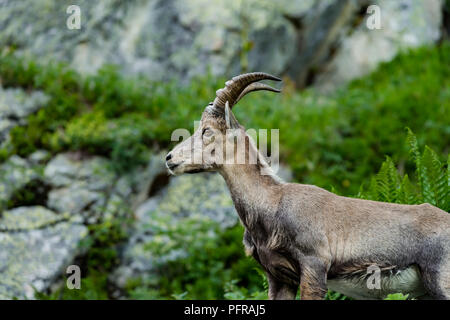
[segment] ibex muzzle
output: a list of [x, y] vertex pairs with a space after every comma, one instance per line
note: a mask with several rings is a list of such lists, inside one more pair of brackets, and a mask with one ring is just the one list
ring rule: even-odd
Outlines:
[[[247, 252], [259, 262], [267, 274], [270, 299], [294, 299], [299, 286], [302, 299], [322, 299], [329, 288], [355, 298], [366, 299], [384, 298], [387, 294], [397, 292], [408, 294], [412, 298], [430, 297], [436, 299], [450, 299], [450, 214], [429, 204], [413, 205], [404, 205], [341, 197], [315, 186], [289, 183], [284, 182], [274, 174], [261, 174], [263, 168], [270, 173], [270, 168], [232, 112], [232, 107], [247, 93], [259, 90], [280, 91], [256, 81], [281, 79], [264, 73], [251, 73], [238, 76], [227, 82], [225, 88], [217, 91], [216, 99], [207, 106], [203, 113], [199, 127], [191, 137], [178, 145], [167, 155], [166, 164], [171, 174], [192, 173], [203, 171], [218, 171], [225, 179], [241, 221], [245, 228], [244, 243]], [[245, 161], [221, 161], [230, 156], [224, 150], [234, 150], [235, 139], [245, 142]], [[235, 160], [238, 155], [234, 151], [230, 157]]]

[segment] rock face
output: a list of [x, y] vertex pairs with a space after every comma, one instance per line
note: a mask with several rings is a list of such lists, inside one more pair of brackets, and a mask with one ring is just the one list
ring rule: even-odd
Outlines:
[[4, 145], [8, 139], [8, 133], [14, 126], [26, 124], [26, 117], [35, 112], [45, 105], [49, 98], [43, 93], [39, 91], [34, 91], [30, 93], [26, 93], [23, 89], [17, 88], [13, 88], [3, 89], [0, 85], [0, 147]]
[[371, 30], [367, 28], [367, 19], [347, 36], [343, 37], [339, 49], [326, 66], [316, 80], [317, 85], [326, 90], [333, 89], [337, 84], [344, 83], [366, 74], [375, 69], [380, 62], [390, 61], [401, 50], [426, 44], [431, 44], [439, 40], [441, 36], [442, 14], [442, 1], [436, 0], [417, 1], [413, 0], [403, 0], [397, 1], [380, 0], [370, 2], [378, 5], [380, 9], [380, 29]]
[[8, 202], [11, 198], [15, 192], [19, 190], [32, 181], [39, 178], [39, 173], [37, 167], [32, 166], [27, 160], [22, 158], [18, 156], [12, 156], [4, 163], [0, 165], [0, 211], [7, 207]]
[[[219, 0], [215, 1], [201, 0], [184, 1], [180, 0], [100, 1], [77, 1], [81, 11], [81, 29], [68, 30], [66, 22], [70, 15], [65, 12], [71, 1], [41, 0], [29, 2], [6, 0], [1, 3], [0, 18], [0, 46], [16, 45], [18, 54], [35, 56], [42, 60], [65, 60], [78, 70], [88, 73], [95, 70], [105, 63], [119, 64], [127, 73], [142, 73], [155, 80], [177, 79], [186, 81], [197, 75], [210, 72], [214, 75], [232, 76], [245, 71], [263, 71], [279, 75], [287, 74], [300, 86], [318, 83], [321, 87], [334, 86], [369, 72], [381, 61], [389, 60], [401, 49], [434, 42], [439, 39], [442, 20], [442, 0], [401, 0], [397, 1], [383, 0], [284, 0], [280, 1], [260, 0]], [[366, 7], [373, 4], [378, 5], [381, 11], [381, 30], [369, 30], [366, 25]]]
[[87, 227], [71, 222], [68, 217], [63, 217], [45, 208], [36, 206], [22, 207], [3, 212], [0, 218], [0, 270], [1, 274], [0, 281], [0, 299], [34, 299], [35, 290], [41, 292], [48, 288], [58, 275], [64, 272], [78, 251], [78, 244], [87, 234]]
[[[146, 200], [153, 180], [157, 179], [165, 169], [162, 155], [153, 155], [147, 168], [139, 168], [120, 177], [113, 169], [109, 160], [96, 156], [84, 156], [78, 153], [70, 153], [60, 154], [48, 161], [50, 155], [42, 149], [32, 154], [26, 159], [13, 155], [0, 166], [0, 299], [33, 299], [36, 292], [44, 292], [65, 273], [68, 266], [72, 264], [76, 256], [82, 252], [81, 242], [88, 234], [88, 225], [107, 222], [119, 218], [132, 216], [131, 210], [137, 198], [142, 198], [136, 203]], [[34, 199], [27, 199], [28, 204], [24, 205], [23, 200], [19, 195], [33, 193]], [[41, 195], [30, 189], [41, 185], [45, 187]]]
[[[226, 185], [220, 174], [207, 173], [193, 175], [185, 175], [172, 178], [168, 186], [139, 206], [135, 212], [136, 219], [135, 228], [122, 254], [122, 263], [110, 278], [113, 283], [119, 288], [124, 288], [129, 280], [133, 278], [155, 276], [160, 269], [167, 263], [186, 256], [187, 253], [179, 239], [174, 239], [169, 236], [171, 230], [182, 230], [182, 226], [190, 223], [199, 227], [212, 223], [216, 223], [223, 229], [233, 226], [239, 221]], [[208, 228], [208, 237], [214, 239], [215, 235], [212, 228]], [[151, 249], [154, 245], [160, 249], [157, 254]], [[195, 230], [190, 230], [189, 236], [195, 236]]]
[[107, 160], [100, 157], [94, 157], [81, 161], [76, 159], [76, 155], [72, 154], [60, 154], [51, 160], [45, 168], [44, 175], [46, 179], [53, 189], [49, 192], [47, 206], [52, 209], [60, 213], [69, 212], [74, 215], [78, 215], [82, 220], [88, 223], [93, 223], [101, 219], [102, 214], [117, 178], [110, 167], [110, 163]]

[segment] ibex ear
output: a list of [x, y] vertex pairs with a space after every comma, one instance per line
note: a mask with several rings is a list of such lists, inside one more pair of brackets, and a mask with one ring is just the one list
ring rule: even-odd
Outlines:
[[225, 117], [227, 129], [236, 129], [240, 128], [240, 126], [237, 120], [231, 110], [229, 106], [228, 100], [225, 105]]

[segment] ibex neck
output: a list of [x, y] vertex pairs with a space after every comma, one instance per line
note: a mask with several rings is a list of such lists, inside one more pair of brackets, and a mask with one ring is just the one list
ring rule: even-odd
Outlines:
[[260, 169], [260, 165], [251, 164], [243, 164], [241, 165], [235, 164], [233, 165], [225, 165], [220, 172], [224, 178], [228, 186], [236, 209], [242, 221], [246, 228], [251, 229], [261, 216], [273, 214], [277, 209], [281, 193], [280, 188], [283, 183], [279, 178], [274, 175], [263, 175]]

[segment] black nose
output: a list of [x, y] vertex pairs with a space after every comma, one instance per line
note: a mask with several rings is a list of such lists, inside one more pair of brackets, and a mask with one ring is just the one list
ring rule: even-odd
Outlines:
[[166, 160], [166, 161], [170, 160], [172, 158], [172, 154], [170, 152], [168, 155], [167, 153]]

